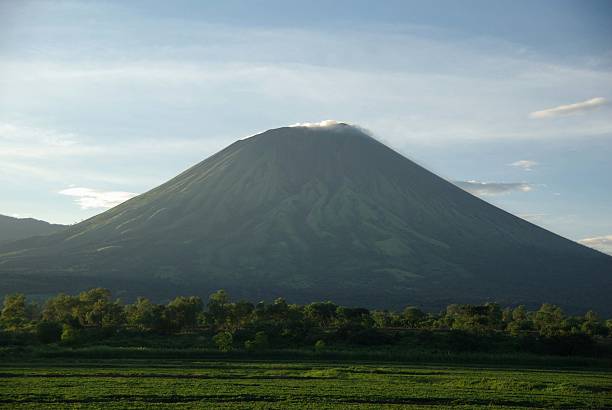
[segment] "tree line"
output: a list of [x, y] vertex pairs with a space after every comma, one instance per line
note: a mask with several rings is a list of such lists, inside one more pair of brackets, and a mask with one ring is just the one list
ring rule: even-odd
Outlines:
[[341, 306], [329, 301], [301, 305], [288, 303], [281, 297], [271, 303], [261, 302], [255, 304], [245, 300], [233, 301], [223, 289], [213, 293], [205, 303], [201, 298], [179, 296], [165, 304], [157, 304], [145, 298], [138, 298], [134, 303], [126, 304], [112, 298], [109, 289], [95, 288], [76, 295], [59, 294], [40, 305], [30, 301], [22, 294], [12, 294], [5, 297], [0, 317], [0, 343], [13, 343], [16, 339], [10, 336], [20, 335], [29, 343], [59, 343], [73, 346], [119, 335], [126, 337], [145, 334], [154, 334], [166, 337], [179, 334], [196, 333], [209, 336], [211, 342], [223, 351], [239, 348], [254, 350], [271, 348], [310, 346], [320, 350], [330, 345], [376, 345], [405, 343], [410, 339], [415, 345], [442, 346], [449, 349], [465, 348], [475, 350], [487, 349], [491, 342], [503, 345], [512, 344], [514, 349], [566, 354], [589, 351], [596, 340], [612, 337], [612, 319], [602, 320], [593, 310], [581, 315], [566, 315], [560, 307], [545, 303], [538, 310], [530, 311], [523, 306], [504, 308], [493, 302], [481, 305], [453, 304], [438, 313], [428, 313], [411, 305], [400, 311], [374, 310]]

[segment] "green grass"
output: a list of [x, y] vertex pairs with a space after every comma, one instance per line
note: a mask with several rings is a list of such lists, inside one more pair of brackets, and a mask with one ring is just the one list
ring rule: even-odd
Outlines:
[[327, 363], [315, 362], [172, 360], [68, 360], [46, 360], [23, 363], [1, 363], [0, 368], [0, 408], [15, 409], [62, 408], [112, 409], [127, 408], [315, 409], [444, 408], [494, 408], [517, 409], [558, 408], [568, 409], [612, 408], [612, 373], [608, 370], [548, 370], [453, 366], [426, 366], [391, 364], [353, 364], [345, 362]]

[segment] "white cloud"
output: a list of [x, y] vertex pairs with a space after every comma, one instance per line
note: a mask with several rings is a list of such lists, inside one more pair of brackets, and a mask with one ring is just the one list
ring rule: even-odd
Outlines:
[[531, 171], [537, 164], [538, 166], [538, 162], [531, 160], [519, 160], [509, 164], [508, 165], [521, 168], [526, 171]]
[[607, 253], [612, 255], [612, 235], [604, 235], [606, 236], [592, 237], [583, 239], [578, 241], [580, 243], [586, 246], [593, 248], [602, 252]]
[[490, 196], [506, 194], [508, 193], [517, 191], [522, 192], [529, 192], [534, 188], [531, 184], [523, 182], [517, 183], [480, 182], [480, 181], [471, 180], [469, 181], [455, 181], [454, 184], [472, 194], [478, 196]]
[[324, 121], [316, 122], [312, 122], [296, 123], [289, 126], [292, 127], [307, 127], [311, 128], [326, 127], [331, 127], [336, 126], [342, 124], [348, 124], [348, 123], [335, 120], [322, 120]]
[[111, 208], [136, 196], [138, 194], [134, 193], [121, 191], [98, 191], [93, 189], [81, 187], [72, 187], [59, 191], [60, 194], [75, 197], [75, 202], [83, 209], [90, 209]]
[[581, 102], [570, 104], [557, 106], [557, 107], [541, 110], [530, 113], [530, 118], [537, 119], [542, 119], [581, 113], [595, 109], [607, 103], [606, 99], [602, 97], [597, 97]]

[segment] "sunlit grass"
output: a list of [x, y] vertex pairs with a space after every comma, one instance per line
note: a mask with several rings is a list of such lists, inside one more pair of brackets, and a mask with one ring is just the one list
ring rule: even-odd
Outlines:
[[606, 370], [548, 370], [366, 364], [307, 362], [232, 362], [163, 360], [43, 362], [17, 365], [6, 364], [0, 367], [0, 407], [5, 408], [172, 408], [255, 408], [294, 409], [313, 408], [423, 408], [456, 406], [467, 408], [610, 408], [612, 404], [611, 373]]

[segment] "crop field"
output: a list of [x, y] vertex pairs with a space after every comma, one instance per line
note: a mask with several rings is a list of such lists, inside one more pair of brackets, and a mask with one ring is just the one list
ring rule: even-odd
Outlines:
[[396, 408], [422, 409], [431, 408], [495, 408], [514, 409], [565, 408], [569, 409], [612, 408], [612, 373], [604, 370], [547, 370], [495, 368], [411, 366], [392, 364], [361, 364], [301, 362], [230, 362], [153, 360], [141, 361], [134, 360], [124, 361], [107, 360], [101, 361], [36, 362], [16, 364], [4, 363], [0, 365], [0, 408], [21, 409], [53, 409], [76, 408], [99, 409], [139, 408], [292, 409], [363, 409]]

